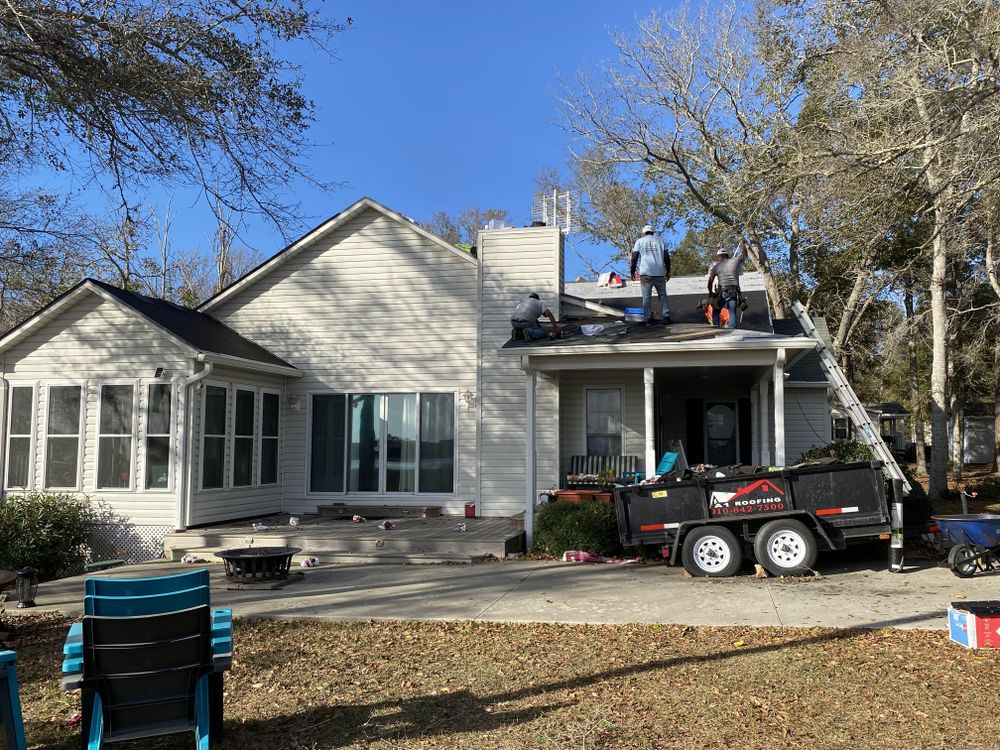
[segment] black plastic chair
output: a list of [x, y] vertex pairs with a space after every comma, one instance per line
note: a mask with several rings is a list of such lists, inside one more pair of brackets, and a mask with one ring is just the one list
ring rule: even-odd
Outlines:
[[207, 750], [210, 746], [211, 714], [209, 702], [209, 676], [213, 671], [211, 612], [207, 605], [169, 613], [135, 617], [85, 616], [83, 623], [83, 671], [80, 687], [92, 691], [92, 704], [82, 728], [89, 750], [99, 750], [104, 743], [190, 731], [194, 733], [198, 750]]

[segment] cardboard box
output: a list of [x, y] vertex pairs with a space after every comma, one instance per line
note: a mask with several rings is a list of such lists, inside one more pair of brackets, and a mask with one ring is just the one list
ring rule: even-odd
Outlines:
[[973, 649], [988, 648], [1000, 648], [1000, 601], [979, 601], [975, 602], [952, 602], [948, 610], [949, 633], [951, 640], [967, 648]]

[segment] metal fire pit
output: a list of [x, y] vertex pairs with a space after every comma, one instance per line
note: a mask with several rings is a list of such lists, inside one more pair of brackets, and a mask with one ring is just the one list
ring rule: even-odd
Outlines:
[[300, 552], [302, 548], [290, 547], [250, 547], [221, 551], [216, 555], [224, 561], [225, 574], [228, 579], [243, 583], [272, 580], [280, 580], [288, 577], [292, 556]]

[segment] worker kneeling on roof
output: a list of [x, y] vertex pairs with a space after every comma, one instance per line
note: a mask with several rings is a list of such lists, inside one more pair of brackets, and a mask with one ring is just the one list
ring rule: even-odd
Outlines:
[[554, 316], [548, 308], [541, 302], [537, 293], [532, 293], [517, 303], [511, 318], [512, 332], [511, 339], [523, 338], [527, 340], [534, 340], [546, 337], [550, 334], [539, 324], [538, 319], [543, 315], [547, 317], [552, 325], [552, 335], [559, 335], [559, 326]]

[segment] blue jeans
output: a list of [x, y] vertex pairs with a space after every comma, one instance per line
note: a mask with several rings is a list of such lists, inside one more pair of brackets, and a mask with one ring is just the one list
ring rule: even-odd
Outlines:
[[641, 275], [640, 279], [642, 295], [644, 320], [649, 321], [653, 319], [652, 310], [652, 292], [655, 287], [657, 294], [661, 310], [661, 317], [665, 318], [669, 317], [669, 305], [666, 292], [666, 281], [665, 276], [657, 276]]
[[537, 321], [533, 322], [512, 321], [512, 327], [516, 330], [522, 332], [526, 332], [531, 339], [535, 340], [547, 337], [548, 333]]
[[[720, 291], [720, 299], [729, 312], [728, 328], [736, 328], [736, 321], [739, 293], [738, 288], [727, 288]], [[713, 323], [716, 327], [720, 326], [721, 310], [721, 306], [713, 306]]]

